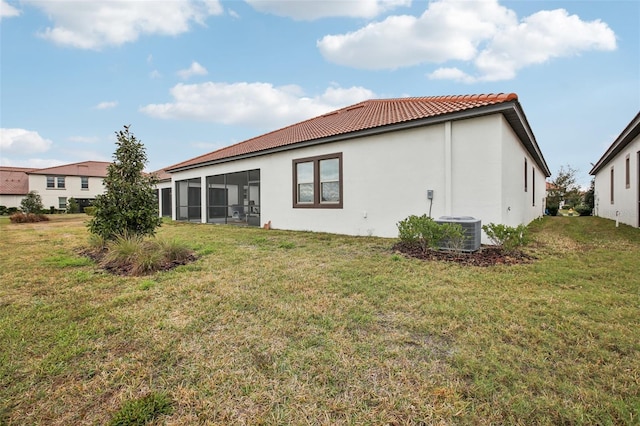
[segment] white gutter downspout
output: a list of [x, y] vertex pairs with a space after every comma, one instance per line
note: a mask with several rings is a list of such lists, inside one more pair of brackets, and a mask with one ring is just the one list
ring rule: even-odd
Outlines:
[[444, 177], [445, 205], [444, 212], [446, 216], [452, 216], [452, 122], [447, 120], [444, 124], [444, 129], [445, 133], [444, 138]]

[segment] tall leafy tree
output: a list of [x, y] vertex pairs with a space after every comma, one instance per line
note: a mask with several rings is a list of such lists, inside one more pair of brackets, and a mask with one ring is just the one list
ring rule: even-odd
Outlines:
[[105, 193], [97, 196], [93, 205], [95, 209], [95, 215], [88, 224], [90, 232], [106, 239], [113, 239], [119, 235], [155, 235], [155, 230], [161, 223], [158, 213], [158, 205], [154, 186], [157, 182], [156, 178], [143, 172], [147, 159], [143, 144], [130, 131], [128, 126], [124, 126], [124, 130], [117, 131], [117, 148], [114, 154], [114, 162], [109, 165], [106, 178], [104, 179]]
[[575, 206], [580, 203], [582, 197], [581, 196], [580, 188], [576, 181], [576, 176], [577, 170], [568, 165], [565, 167], [561, 166], [555, 178], [551, 182], [547, 197], [547, 206], [558, 206], [561, 200], [572, 206]]
[[27, 213], [36, 213], [34, 214], [40, 213], [43, 209], [43, 205], [41, 197], [36, 191], [30, 191], [26, 196], [26, 197], [22, 199], [20, 208], [22, 212]]

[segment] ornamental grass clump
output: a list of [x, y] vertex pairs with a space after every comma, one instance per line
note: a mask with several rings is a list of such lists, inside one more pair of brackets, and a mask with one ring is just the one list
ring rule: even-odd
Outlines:
[[99, 265], [107, 270], [121, 274], [138, 276], [168, 269], [172, 266], [193, 261], [195, 257], [192, 250], [182, 243], [176, 240], [166, 241], [153, 238], [149, 239], [135, 234], [124, 233], [111, 240], [103, 241], [104, 246], [100, 244], [100, 238], [94, 238], [91, 244], [94, 252], [99, 258]]

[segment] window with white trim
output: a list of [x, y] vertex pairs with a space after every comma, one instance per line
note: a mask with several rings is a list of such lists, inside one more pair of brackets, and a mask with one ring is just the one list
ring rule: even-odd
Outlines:
[[298, 159], [293, 160], [293, 208], [343, 208], [343, 202], [342, 153], [337, 153], [321, 156]]

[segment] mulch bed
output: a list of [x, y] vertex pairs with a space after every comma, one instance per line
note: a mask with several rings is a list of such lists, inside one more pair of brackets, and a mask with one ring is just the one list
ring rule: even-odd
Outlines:
[[535, 258], [520, 251], [505, 253], [500, 247], [490, 246], [481, 246], [481, 249], [475, 252], [468, 253], [429, 249], [425, 253], [419, 245], [400, 242], [394, 245], [392, 249], [397, 253], [400, 253], [406, 256], [427, 261], [442, 261], [453, 262], [464, 265], [484, 267], [498, 265], [514, 265], [518, 264], [531, 263]]
[[[105, 271], [115, 275], [126, 276], [136, 276], [133, 270], [133, 265], [129, 264], [118, 265], [110, 264], [105, 264], [103, 260], [107, 253], [107, 248], [100, 250], [93, 250], [89, 249], [81, 250], [79, 254], [91, 259]], [[159, 271], [167, 271], [175, 268], [179, 266], [191, 263], [197, 260], [197, 256], [193, 254], [181, 261], [166, 261], [160, 264], [155, 270], [147, 272], [150, 273], [148, 274]]]

